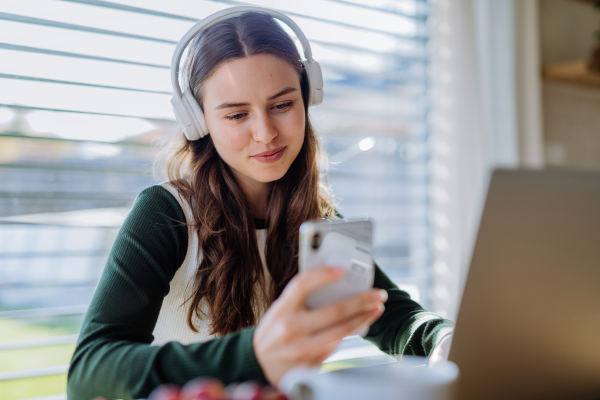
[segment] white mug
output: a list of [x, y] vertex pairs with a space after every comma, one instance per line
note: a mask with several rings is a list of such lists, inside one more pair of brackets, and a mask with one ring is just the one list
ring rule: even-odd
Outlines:
[[427, 358], [405, 356], [394, 363], [380, 365], [339, 370], [325, 373], [319, 373], [319, 368], [313, 369], [302, 368], [291, 370], [283, 376], [279, 384], [279, 388], [294, 400], [369, 400], [452, 400], [454, 387], [458, 374], [458, 367], [450, 361], [442, 361], [431, 367], [427, 367]]

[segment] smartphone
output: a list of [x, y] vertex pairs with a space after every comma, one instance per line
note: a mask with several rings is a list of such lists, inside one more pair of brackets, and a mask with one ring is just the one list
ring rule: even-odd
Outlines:
[[338, 280], [311, 293], [305, 302], [308, 309], [318, 308], [336, 301], [362, 293], [369, 290], [373, 287], [374, 275], [374, 264], [371, 256], [373, 224], [368, 220], [353, 221], [320, 219], [304, 222], [300, 227], [299, 250], [299, 270], [304, 271], [325, 266], [338, 266], [346, 269], [345, 275]]

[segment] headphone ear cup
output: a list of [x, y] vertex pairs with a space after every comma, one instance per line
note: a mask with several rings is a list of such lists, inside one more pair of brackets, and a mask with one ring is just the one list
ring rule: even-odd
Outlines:
[[194, 133], [195, 129], [193, 124], [192, 119], [183, 103], [181, 98], [175, 94], [171, 99], [171, 102], [175, 117], [180, 127], [183, 131], [187, 138], [194, 137]]
[[193, 96], [189, 91], [185, 91], [180, 98], [176, 95], [174, 95], [171, 100], [172, 105], [176, 119], [188, 140], [197, 140], [209, 133], [205, 123], [204, 116], [200, 107]]
[[[190, 132], [191, 135], [186, 135], [189, 140], [196, 140], [201, 138], [207, 135], [208, 131], [203, 113], [200, 106], [190, 91], [187, 90], [182, 93], [182, 102], [186, 108], [192, 120], [195, 132]], [[195, 137], [193, 138], [189, 136], [191, 136]]]
[[319, 63], [315, 61], [311, 62], [307, 61], [303, 61], [303, 64], [306, 71], [309, 83], [309, 93], [310, 91], [309, 100], [309, 106], [315, 106], [321, 104], [323, 97], [323, 78], [321, 69]]

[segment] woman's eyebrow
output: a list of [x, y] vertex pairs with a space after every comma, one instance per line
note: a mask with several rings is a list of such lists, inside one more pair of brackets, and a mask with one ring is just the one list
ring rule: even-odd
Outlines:
[[223, 103], [221, 104], [214, 109], [222, 109], [226, 108], [237, 107], [247, 106], [250, 104], [248, 103]]
[[269, 101], [273, 100], [276, 98], [292, 92], [298, 90], [295, 88], [291, 87], [287, 87], [274, 95], [269, 97], [268, 100]]
[[[270, 101], [275, 99], [279, 97], [297, 90], [296, 88], [291, 87], [287, 87], [274, 95], [269, 97], [267, 100]], [[222, 109], [226, 108], [237, 107], [247, 106], [250, 104], [248, 103], [223, 103], [218, 106], [214, 109]]]

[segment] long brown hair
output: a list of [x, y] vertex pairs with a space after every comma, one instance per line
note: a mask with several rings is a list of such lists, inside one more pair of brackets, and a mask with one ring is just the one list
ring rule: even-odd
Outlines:
[[266, 224], [268, 230], [265, 252], [266, 263], [272, 279], [271, 284], [267, 285], [258, 248], [254, 220], [249, 203], [229, 167], [217, 153], [210, 135], [196, 141], [188, 141], [181, 130], [159, 154], [154, 165], [157, 176], [167, 178], [191, 205], [194, 221], [186, 223], [198, 232], [201, 261], [194, 278], [194, 290], [188, 301], [187, 323], [196, 332], [192, 317], [209, 318], [211, 334], [224, 335], [257, 324], [257, 305], [274, 301], [298, 270], [298, 244], [300, 223], [310, 219], [335, 215], [327, 186], [319, 184], [319, 170], [317, 161], [320, 155], [318, 142], [308, 116], [308, 81], [297, 50], [292, 40], [271, 16], [249, 12], [237, 17], [225, 20], [211, 27], [192, 41], [184, 67], [186, 83], [202, 107], [203, 87], [207, 79], [227, 60], [259, 54], [274, 55], [294, 67], [298, 72], [305, 108], [305, 134], [303, 146], [285, 175], [273, 183], [269, 197]]

